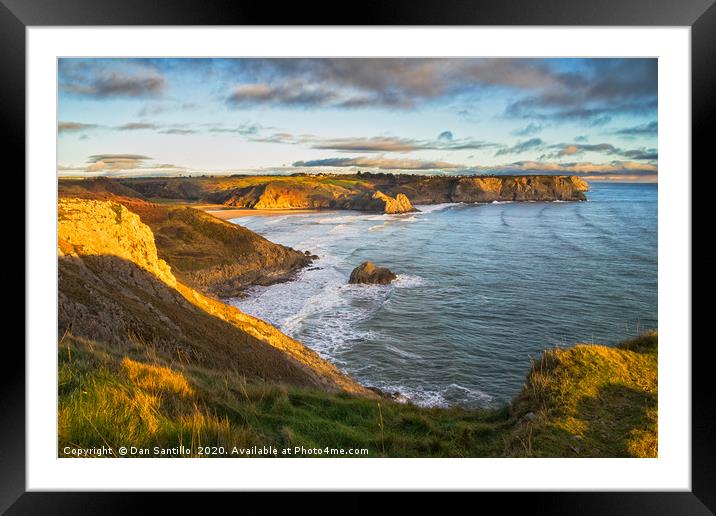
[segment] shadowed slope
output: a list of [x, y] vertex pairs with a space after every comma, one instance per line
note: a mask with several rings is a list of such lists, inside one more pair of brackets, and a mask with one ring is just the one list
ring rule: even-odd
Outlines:
[[203, 295], [177, 281], [166, 262], [158, 257], [151, 230], [122, 205], [114, 202], [61, 199], [58, 204], [59, 216], [58, 228], [60, 333], [68, 331], [73, 335], [114, 345], [120, 349], [139, 343], [160, 353], [168, 360], [178, 360], [209, 367], [230, 367], [249, 378], [363, 393], [369, 392], [310, 350], [266, 323]]
[[274, 243], [239, 225], [223, 221], [199, 210], [184, 206], [151, 203], [146, 201], [135, 191], [114, 181], [103, 179], [79, 180], [60, 182], [60, 198], [73, 197], [116, 201], [140, 216], [142, 222], [148, 225], [154, 234], [158, 255], [170, 265], [175, 275], [183, 282], [205, 293], [220, 297], [236, 297], [241, 295], [246, 287], [253, 285], [265, 285], [289, 279], [297, 271], [311, 263], [311, 255]]

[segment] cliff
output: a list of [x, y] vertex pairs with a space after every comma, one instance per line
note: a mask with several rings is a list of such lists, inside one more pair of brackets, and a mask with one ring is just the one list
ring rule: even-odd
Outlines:
[[265, 285], [290, 279], [296, 272], [312, 262], [311, 254], [276, 244], [241, 226], [220, 220], [200, 210], [185, 206], [151, 203], [144, 200], [140, 194], [111, 180], [103, 179], [61, 183], [60, 198], [78, 198], [115, 201], [138, 215], [143, 223], [149, 226], [153, 234], [158, 256], [170, 265], [174, 274], [184, 283], [205, 293], [218, 297], [239, 297], [247, 287], [254, 285]]
[[413, 205], [456, 202], [531, 201], [585, 201], [589, 185], [577, 176], [533, 175], [509, 176], [457, 176], [453, 177], [362, 173], [351, 175], [234, 176], [218, 177], [115, 179], [123, 188], [147, 199], [158, 198], [221, 204], [234, 207], [259, 209], [347, 209], [393, 213], [403, 213], [416, 210]]
[[151, 229], [119, 202], [70, 199], [58, 201], [59, 333], [129, 356], [166, 365], [175, 361], [210, 370], [228, 368], [250, 381], [268, 381], [329, 390], [339, 390], [370, 395], [368, 391], [300, 343], [286, 336], [272, 326], [208, 297], [185, 285], [175, 277], [169, 265], [159, 257]]

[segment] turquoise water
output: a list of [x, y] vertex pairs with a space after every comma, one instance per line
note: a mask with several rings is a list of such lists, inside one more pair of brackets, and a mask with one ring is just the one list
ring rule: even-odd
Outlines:
[[[460, 204], [420, 206], [420, 214], [384, 215], [348, 211], [299, 214], [271, 217], [245, 217], [233, 220], [275, 241], [322, 257], [291, 282], [252, 289], [248, 298], [232, 300], [237, 307], [279, 327], [367, 385], [402, 393], [414, 402], [425, 405], [495, 406], [511, 400], [520, 390], [532, 358], [544, 348], [581, 341], [611, 344], [645, 329], [657, 327], [657, 185], [650, 184], [593, 183], [588, 202]], [[347, 286], [350, 270], [366, 259], [396, 271], [399, 279], [391, 286]]]

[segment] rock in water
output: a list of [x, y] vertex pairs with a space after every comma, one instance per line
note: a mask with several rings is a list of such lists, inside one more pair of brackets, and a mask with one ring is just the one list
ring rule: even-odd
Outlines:
[[352, 271], [349, 281], [350, 284], [388, 284], [397, 278], [397, 275], [392, 272], [388, 268], [375, 266], [372, 262], [366, 261], [361, 264]]
[[387, 195], [380, 191], [376, 191], [372, 196], [372, 201], [371, 205], [378, 211], [382, 211], [387, 214], [394, 214], [414, 212], [418, 211], [411, 203], [407, 196], [399, 192], [394, 198]]

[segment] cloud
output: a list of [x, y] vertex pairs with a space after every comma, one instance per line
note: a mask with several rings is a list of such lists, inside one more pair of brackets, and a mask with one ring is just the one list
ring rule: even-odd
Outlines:
[[607, 155], [615, 155], [634, 160], [658, 160], [658, 153], [656, 149], [623, 149], [607, 143], [591, 144], [575, 143], [573, 144], [559, 144], [550, 146], [550, 148], [557, 149], [557, 152], [546, 154], [540, 157], [540, 159], [549, 159], [580, 155], [589, 152], [595, 152]]
[[208, 131], [212, 133], [235, 133], [240, 135], [249, 136], [257, 135], [264, 130], [273, 129], [273, 127], [261, 125], [263, 124], [245, 122], [235, 127], [228, 128], [224, 127], [220, 124], [211, 124]]
[[528, 125], [521, 129], [515, 130], [511, 133], [518, 136], [528, 136], [539, 133], [542, 129], [544, 125], [531, 122]]
[[59, 66], [59, 81], [62, 91], [79, 96], [95, 98], [128, 97], [155, 97], [163, 94], [166, 88], [166, 78], [155, 69], [143, 65], [141, 60], [134, 61], [109, 59], [84, 60], [70, 59], [61, 59]]
[[658, 165], [651, 163], [644, 163], [640, 162], [615, 160], [607, 163], [579, 162], [564, 163], [533, 161], [520, 161], [504, 165], [492, 166], [474, 167], [473, 170], [485, 173], [515, 174], [530, 173], [589, 175], [596, 176], [600, 175], [619, 176], [655, 176], [658, 172]]
[[59, 166], [57, 171], [91, 176], [137, 174], [146, 175], [167, 174], [183, 172], [185, 168], [176, 165], [164, 163], [157, 164], [152, 162], [153, 158], [144, 155], [134, 154], [96, 154], [88, 157], [86, 166], [78, 167]]
[[520, 153], [542, 147], [544, 144], [543, 140], [539, 138], [533, 138], [526, 141], [520, 142], [511, 147], [501, 149], [496, 152], [495, 156], [503, 155], [508, 154], [515, 154]]
[[153, 159], [147, 156], [134, 154], [96, 154], [88, 157], [86, 171], [90, 172], [105, 171], [133, 169], [138, 168], [148, 160]]
[[350, 99], [340, 100], [335, 91], [315, 85], [294, 80], [283, 84], [275, 85], [263, 83], [244, 84], [236, 87], [226, 99], [227, 104], [232, 107], [248, 107], [265, 104], [281, 105], [308, 108], [336, 104], [340, 104]]
[[128, 123], [115, 127], [116, 130], [123, 131], [143, 130], [150, 129], [156, 129], [160, 127], [153, 123], [141, 122], [134, 122], [132, 123]]
[[625, 128], [618, 130], [614, 131], [613, 134], [632, 137], [635, 136], [656, 136], [658, 133], [658, 121], [653, 121], [648, 123], [631, 127]]
[[195, 134], [198, 132], [195, 130], [191, 129], [173, 128], [172, 128], [164, 130], [158, 132], [161, 134], [178, 135], [184, 135]]
[[600, 125], [608, 122], [615, 116], [630, 114], [643, 114], [655, 112], [657, 108], [657, 84], [658, 64], [656, 59], [592, 59], [582, 62], [582, 66], [571, 71], [555, 75], [555, 81], [549, 88], [538, 88], [525, 97], [513, 102], [506, 108], [505, 113], [508, 117], [523, 118], [530, 118], [534, 120], [579, 121], [595, 125]]
[[362, 167], [389, 170], [439, 170], [465, 168], [464, 165], [438, 161], [426, 161], [410, 159], [391, 159], [383, 157], [358, 157], [354, 158], [332, 158], [307, 161], [298, 161], [292, 164], [295, 167]]
[[99, 127], [99, 124], [94, 124], [75, 122], [62, 122], [62, 121], [58, 123], [58, 133], [65, 133], [78, 132]]
[[173, 111], [186, 111], [194, 109], [198, 106], [194, 103], [186, 102], [183, 103], [174, 101], [168, 101], [161, 103], [155, 103], [147, 104], [141, 108], [137, 115], [139, 118], [143, 118]]
[[621, 155], [628, 158], [638, 160], [658, 160], [658, 153], [656, 149], [637, 149], [633, 150], [622, 151]]
[[412, 140], [386, 137], [375, 137], [373, 138], [361, 138], [353, 139], [347, 138], [341, 139], [329, 140], [314, 144], [312, 148], [316, 149], [333, 150], [337, 150], [343, 152], [407, 152], [419, 149], [421, 146]]
[[291, 133], [281, 132], [262, 137], [252, 137], [249, 141], [260, 142], [290, 144], [310, 144], [312, 149], [325, 150], [331, 150], [341, 152], [397, 152], [401, 153], [425, 150], [437, 150], [448, 151], [492, 148], [499, 147], [499, 144], [466, 138], [456, 140], [451, 132], [449, 140], [443, 132], [436, 140], [422, 140], [387, 136], [364, 138], [366, 137], [326, 139], [309, 134], [295, 135]]
[[319, 107], [346, 108], [386, 107], [396, 109], [412, 109], [433, 101], [463, 98], [468, 102], [490, 89], [497, 88], [510, 93], [514, 99], [505, 111], [507, 117], [531, 118], [532, 122], [519, 132], [519, 136], [528, 136], [541, 130], [541, 120], [575, 120], [600, 125], [621, 114], [651, 112], [656, 109], [657, 59], [567, 59], [559, 60], [495, 58], [481, 59], [415, 59], [358, 59], [346, 58], [324, 59], [294, 59], [251, 59], [221, 64], [230, 71], [234, 86], [227, 96], [228, 104], [237, 107], [268, 105], [307, 108]]

